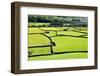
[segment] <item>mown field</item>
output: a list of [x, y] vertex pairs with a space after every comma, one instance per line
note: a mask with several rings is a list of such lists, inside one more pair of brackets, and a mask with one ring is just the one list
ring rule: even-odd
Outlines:
[[[32, 47], [34, 48], [28, 48], [29, 57], [27, 58], [30, 60], [49, 60], [64, 59], [74, 59], [87, 58], [88, 56], [88, 32], [87, 27], [75, 27], [77, 28], [71, 27], [29, 27], [28, 30], [28, 47], [34, 46]], [[55, 44], [55, 46], [52, 46], [52, 51], [53, 49], [54, 54], [51, 54], [51, 47], [33, 47], [36, 46], [42, 46], [46, 45], [47, 46], [51, 45], [51, 43], [49, 39], [48, 40], [48, 36]], [[43, 55], [46, 54], [48, 55], [42, 56]], [[31, 23], [30, 25], [32, 26]], [[38, 56], [39, 54], [40, 56]], [[44, 36], [45, 35], [47, 36]]]

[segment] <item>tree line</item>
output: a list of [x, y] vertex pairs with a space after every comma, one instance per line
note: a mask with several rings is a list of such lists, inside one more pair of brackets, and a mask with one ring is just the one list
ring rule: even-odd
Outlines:
[[28, 15], [28, 22], [42, 23], [50, 23], [49, 27], [50, 26], [69, 26], [73, 25], [78, 26], [82, 26], [86, 27], [88, 23], [88, 18], [86, 17], [82, 17], [68, 16], [54, 16], [40, 15]]

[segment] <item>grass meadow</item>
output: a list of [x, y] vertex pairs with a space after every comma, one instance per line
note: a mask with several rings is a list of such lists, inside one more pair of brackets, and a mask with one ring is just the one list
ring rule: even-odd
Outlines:
[[[29, 55], [28, 60], [50, 60], [65, 59], [75, 59], [88, 58], [88, 32], [87, 27], [32, 27], [33, 25], [40, 26], [41, 24], [45, 25], [49, 25], [49, 23], [29, 23], [28, 32], [28, 57]], [[51, 45], [51, 40], [54, 43], [52, 44]], [[53, 52], [52, 54], [51, 52], [51, 47]]]

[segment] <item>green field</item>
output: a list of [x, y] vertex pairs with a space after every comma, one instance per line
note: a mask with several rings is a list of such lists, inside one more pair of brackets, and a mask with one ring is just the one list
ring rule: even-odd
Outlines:
[[[34, 48], [28, 48], [29, 57], [27, 58], [30, 60], [49, 60], [64, 59], [74, 59], [87, 58], [88, 56], [88, 32], [86, 27], [76, 27], [78, 28], [71, 27], [29, 27], [28, 30], [28, 47], [34, 46], [32, 47]], [[51, 47], [48, 45], [52, 45], [51, 44], [50, 40], [46, 37], [47, 36], [51, 38], [52, 42], [53, 42], [57, 45], [53, 46], [52, 47], [54, 54], [51, 54]], [[43, 45], [47, 46], [49, 47], [33, 47], [36, 46], [45, 46]], [[68, 30], [67, 31], [63, 29], [67, 29], [68, 28]], [[45, 54], [47, 55], [44, 56], [44, 54]], [[31, 26], [31, 24], [29, 25]], [[45, 36], [43, 35], [47, 35]], [[38, 56], [39, 54], [40, 56]], [[42, 54], [43, 56], [41, 56]]]
[[51, 60], [64, 59], [76, 59], [87, 58], [88, 56], [88, 54], [86, 53], [68, 53], [70, 54], [66, 53], [64, 54], [58, 54], [60, 55], [57, 54], [45, 56], [41, 56], [33, 57], [29, 57], [29, 60]]

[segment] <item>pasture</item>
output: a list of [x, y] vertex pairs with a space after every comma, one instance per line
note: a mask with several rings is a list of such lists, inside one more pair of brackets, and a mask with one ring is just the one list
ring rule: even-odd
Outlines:
[[[65, 59], [74, 59], [87, 58], [88, 56], [88, 32], [87, 27], [74, 27], [76, 28], [72, 27], [28, 27], [28, 57], [29, 55], [28, 59], [31, 60], [50, 60]], [[30, 23], [29, 26], [31, 26], [34, 24]], [[42, 24], [41, 23], [37, 25], [37, 26]], [[46, 25], [45, 23], [44, 25]]]

